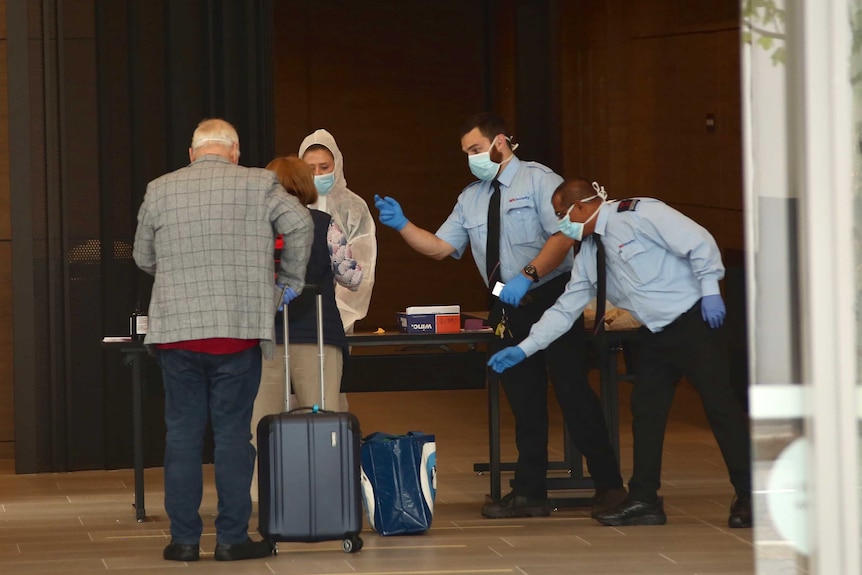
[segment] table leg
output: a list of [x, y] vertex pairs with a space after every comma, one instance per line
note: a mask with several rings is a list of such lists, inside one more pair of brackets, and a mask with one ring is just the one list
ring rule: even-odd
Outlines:
[[492, 502], [499, 502], [501, 499], [501, 477], [500, 432], [499, 393], [499, 376], [489, 370], [487, 379], [488, 393], [489, 423], [489, 457], [490, 479], [490, 492]]
[[142, 384], [141, 367], [142, 361], [139, 353], [134, 353], [132, 361], [133, 407], [133, 448], [135, 491], [135, 502], [136, 518], [137, 522], [143, 522], [145, 518], [144, 489], [142, 421]]
[[618, 388], [619, 382], [617, 365], [618, 361], [618, 353], [621, 349], [620, 342], [611, 341], [608, 347], [606, 363], [602, 370], [601, 383], [601, 396], [604, 413], [609, 433], [609, 440], [618, 462], [620, 457], [619, 410]]

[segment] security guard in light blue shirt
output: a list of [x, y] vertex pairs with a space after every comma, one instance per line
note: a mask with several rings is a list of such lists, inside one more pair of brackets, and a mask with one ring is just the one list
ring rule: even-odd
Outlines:
[[657, 199], [639, 198], [607, 203], [602, 188], [597, 191], [581, 178], [562, 183], [551, 199], [563, 233], [583, 242], [564, 293], [533, 327], [527, 339], [494, 355], [488, 362], [498, 373], [544, 349], [569, 328], [596, 294], [598, 278], [597, 263], [598, 241], [605, 248], [607, 298], [617, 306], [627, 310], [642, 323], [635, 383], [631, 398], [634, 444], [634, 469], [629, 485], [629, 498], [616, 508], [596, 517], [600, 523], [608, 525], [654, 525], [666, 523], [662, 500], [658, 495], [664, 431], [677, 380], [684, 374], [700, 395], [711, 427], [722, 453], [736, 492], [728, 521], [730, 527], [751, 527], [750, 438], [745, 413], [733, 394], [729, 376], [726, 344], [721, 335], [725, 311], [718, 284], [725, 272], [716, 243], [707, 230]]
[[[648, 198], [638, 198], [611, 203], [599, 209], [594, 232], [604, 240], [608, 269], [607, 296], [616, 306], [630, 311], [638, 321], [654, 332], [660, 331], [697, 303], [704, 296], [720, 296], [719, 281], [725, 274], [717, 245], [708, 231], [659, 200]], [[530, 336], [519, 345], [528, 356], [536, 353], [568, 328], [595, 295], [596, 269], [596, 237], [582, 244], [575, 272], [565, 292], [531, 332]], [[612, 225], [607, 224], [613, 215]]]
[[[505, 284], [518, 276], [523, 277], [522, 270], [526, 262], [531, 262], [540, 251], [549, 237], [557, 232], [557, 220], [550, 205], [550, 195], [562, 181], [561, 177], [545, 166], [534, 162], [523, 162], [511, 154], [511, 159], [503, 168], [498, 178], [501, 191], [501, 218], [506, 222], [500, 227], [507, 232], [501, 233], [499, 245], [500, 279]], [[491, 182], [480, 180], [468, 185], [459, 196], [453, 212], [434, 234], [456, 249], [451, 256], [460, 259], [469, 245], [476, 265], [486, 284], [490, 284], [486, 269], [487, 218], [490, 198], [492, 194]], [[573, 262], [572, 250], [566, 250], [562, 263], [535, 282], [524, 284], [529, 288], [536, 288], [561, 275], [569, 275]]]
[[[489, 325], [498, 326], [500, 337], [490, 347], [492, 351], [517, 343], [529, 334], [530, 328], [563, 292], [573, 262], [572, 251], [574, 242], [559, 232], [550, 197], [562, 179], [547, 167], [533, 162], [522, 162], [514, 155], [504, 122], [492, 114], [479, 114], [463, 125], [461, 144], [471, 171], [480, 180], [466, 187], [459, 196], [455, 208], [435, 234], [409, 223], [396, 199], [374, 196], [381, 223], [396, 229], [413, 249], [435, 259], [462, 256], [468, 244], [484, 282], [492, 289], [499, 280], [506, 285], [493, 301], [489, 315]], [[572, 440], [583, 455], [596, 486], [593, 516], [614, 507], [627, 496], [614, 452], [611, 447], [600, 403], [586, 377], [583, 318], [577, 318], [548, 343], [546, 349], [500, 377], [515, 417], [518, 458], [511, 493], [482, 507], [482, 515], [492, 518], [547, 516], [550, 512], [547, 496], [548, 438], [547, 383], [550, 378]]]

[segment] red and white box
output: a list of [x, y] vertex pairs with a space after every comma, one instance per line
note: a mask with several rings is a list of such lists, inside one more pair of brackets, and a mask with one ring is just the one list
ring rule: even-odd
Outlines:
[[459, 333], [461, 328], [460, 305], [446, 305], [444, 306], [410, 306], [403, 312], [398, 312], [399, 331], [410, 334], [423, 333]]

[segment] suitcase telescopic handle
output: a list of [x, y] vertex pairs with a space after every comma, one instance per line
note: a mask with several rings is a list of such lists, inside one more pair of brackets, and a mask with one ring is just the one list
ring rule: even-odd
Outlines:
[[320, 396], [321, 400], [320, 409], [324, 411], [326, 407], [325, 390], [325, 384], [324, 365], [325, 367], [324, 354], [323, 321], [323, 298], [321, 288], [316, 284], [305, 284], [303, 290], [307, 293], [316, 295], [316, 323], [318, 350]]
[[[325, 410], [326, 403], [325, 394], [324, 359], [323, 318], [323, 300], [322, 293], [318, 285], [314, 284], [305, 284], [302, 292], [316, 295], [316, 314], [319, 370], [320, 395], [321, 399], [320, 409]], [[288, 314], [288, 305], [283, 305], [283, 336], [285, 360], [285, 387], [284, 412], [290, 412], [290, 386], [289, 353]]]
[[290, 387], [289, 354], [288, 314], [288, 305], [284, 304], [283, 307], [282, 330], [284, 353], [284, 412], [290, 412]]

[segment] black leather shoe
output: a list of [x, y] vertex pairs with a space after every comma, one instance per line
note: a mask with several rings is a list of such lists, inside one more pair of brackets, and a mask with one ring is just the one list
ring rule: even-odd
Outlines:
[[273, 549], [269, 541], [254, 541], [249, 538], [245, 542], [237, 544], [225, 544], [217, 543], [214, 554], [215, 561], [231, 561], [261, 558], [272, 555]]
[[666, 515], [663, 509], [663, 499], [659, 496], [655, 503], [648, 503], [631, 499], [627, 499], [620, 504], [617, 508], [597, 516], [596, 520], [603, 525], [614, 526], [649, 525], [664, 525], [667, 521]]
[[482, 507], [481, 513], [484, 517], [493, 518], [545, 517], [550, 515], [550, 506], [547, 498], [530, 498], [510, 492], [497, 503], [493, 502], [487, 503]]
[[185, 562], [198, 561], [199, 559], [199, 544], [181, 544], [172, 542], [163, 550], [163, 559], [168, 560]]
[[730, 514], [728, 520], [728, 526], [731, 528], [750, 528], [752, 525], [752, 505], [751, 494], [746, 495], [735, 495], [730, 508]]
[[597, 489], [593, 501], [591, 512], [591, 517], [596, 518], [600, 515], [607, 513], [615, 509], [627, 499], [628, 493], [624, 487], [617, 487], [619, 488]]

